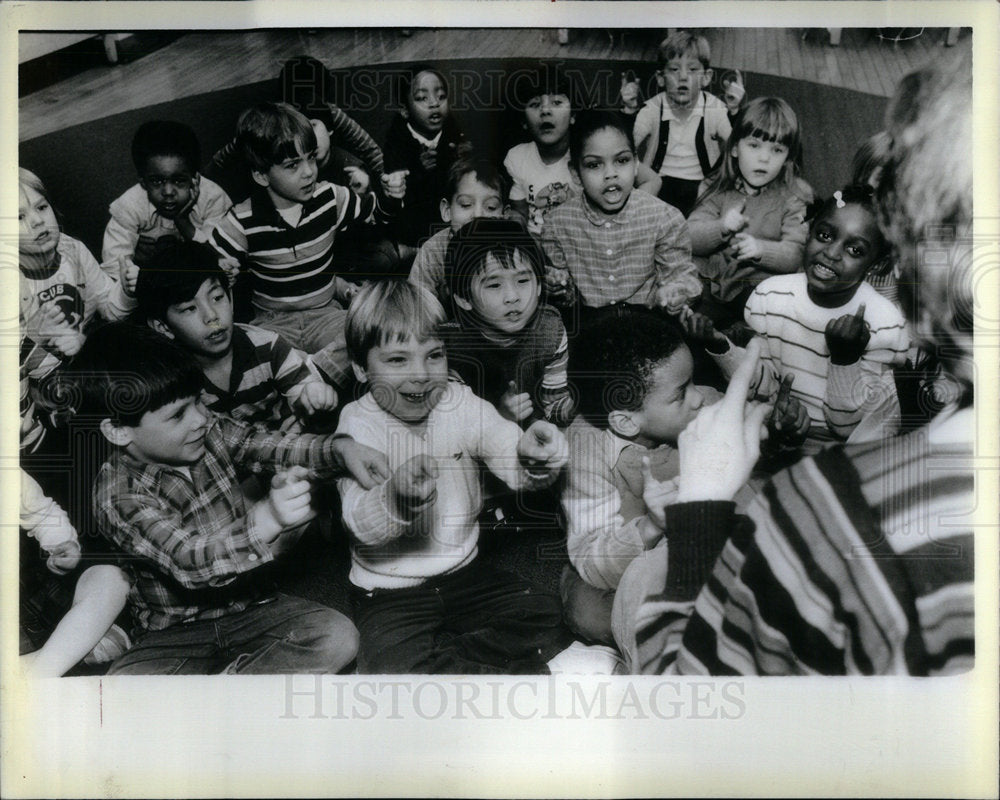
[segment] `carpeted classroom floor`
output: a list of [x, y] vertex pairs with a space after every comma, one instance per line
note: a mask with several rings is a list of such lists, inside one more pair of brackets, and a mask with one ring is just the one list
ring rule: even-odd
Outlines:
[[[133, 132], [146, 119], [171, 118], [191, 125], [200, 139], [204, 162], [231, 138], [240, 111], [255, 102], [278, 98], [277, 81], [266, 81], [121, 113], [20, 143], [20, 164], [36, 172], [49, 190], [66, 232], [80, 239], [99, 257], [108, 204], [136, 181], [128, 150]], [[858, 145], [882, 126], [885, 98], [770, 75], [746, 74], [751, 96], [777, 95], [786, 99], [799, 114], [804, 148], [804, 176], [820, 196], [830, 194], [846, 179], [852, 154]], [[519, 115], [509, 110], [520, 70], [538, 66], [538, 61], [451, 60], [434, 62], [449, 78], [453, 112], [479, 151], [500, 161], [509, 147], [525, 139]], [[480, 550], [500, 565], [555, 590], [566, 558], [564, 539], [554, 513], [536, 515], [520, 514], [520, 525], [495, 525], [495, 517], [488, 514]], [[277, 568], [275, 577], [286, 590], [346, 611], [349, 606], [346, 577], [350, 562], [344, 534], [334, 531], [330, 536], [310, 535], [301, 542], [294, 555]], [[368, 65], [334, 73], [337, 103], [369, 131], [376, 141], [382, 141], [399, 104], [393, 78], [407, 65]], [[614, 107], [623, 70], [634, 70], [650, 94], [655, 90], [649, 65], [635, 62], [560, 61], [588, 105]], [[553, 510], [557, 504], [551, 497], [547, 506]]]

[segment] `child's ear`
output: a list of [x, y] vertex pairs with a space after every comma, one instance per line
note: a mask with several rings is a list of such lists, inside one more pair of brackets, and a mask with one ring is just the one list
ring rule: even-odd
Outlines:
[[445, 223], [450, 223], [451, 219], [450, 202], [446, 199], [442, 198], [439, 208], [442, 219]]
[[253, 179], [256, 183], [262, 187], [267, 188], [269, 185], [269, 176], [265, 173], [254, 170], [252, 170], [251, 173]]
[[351, 362], [351, 364], [355, 377], [359, 383], [367, 383], [368, 380], [366, 370], [358, 364]]
[[103, 436], [111, 443], [120, 447], [124, 447], [130, 444], [133, 439], [131, 428], [127, 426], [119, 426], [114, 424], [109, 418], [105, 418], [100, 423], [99, 428]]
[[456, 294], [453, 298], [456, 304], [462, 309], [466, 311], [472, 311], [473, 306], [467, 299], [460, 296]]
[[167, 338], [172, 340], [175, 338], [173, 333], [163, 320], [149, 318], [151, 319], [147, 319], [147, 325], [153, 330]]
[[615, 410], [608, 413], [608, 421], [609, 427], [614, 433], [623, 438], [632, 439], [640, 433], [640, 425], [637, 416], [640, 412], [621, 410]]

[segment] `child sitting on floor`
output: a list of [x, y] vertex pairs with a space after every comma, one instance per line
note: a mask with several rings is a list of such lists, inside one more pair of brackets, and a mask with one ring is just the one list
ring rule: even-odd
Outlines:
[[253, 285], [254, 324], [283, 335], [291, 344], [311, 354], [331, 344], [343, 351], [344, 306], [356, 289], [338, 276], [333, 265], [333, 246], [338, 230], [388, 217], [386, 209], [396, 210], [405, 191], [405, 178], [400, 175], [384, 175], [381, 184], [388, 198], [371, 193], [361, 197], [346, 187], [318, 180], [315, 132], [307, 119], [288, 104], [264, 103], [244, 111], [238, 122], [238, 136], [257, 189], [249, 198], [233, 207], [214, 230], [211, 241], [220, 255], [220, 263], [231, 276], [243, 270]]
[[386, 172], [407, 171], [404, 211], [391, 223], [391, 230], [400, 246], [401, 255], [408, 250], [412, 257], [416, 247], [432, 235], [439, 217], [438, 202], [443, 195], [451, 165], [463, 152], [464, 135], [455, 119], [450, 113], [448, 86], [442, 72], [427, 66], [417, 66], [403, 76], [400, 97], [406, 105], [394, 119], [387, 135], [383, 150]]
[[373, 490], [348, 479], [340, 481], [344, 521], [352, 536], [351, 582], [355, 589], [355, 619], [362, 637], [357, 666], [361, 672], [422, 673], [547, 673], [549, 663], [572, 639], [562, 626], [559, 599], [478, 559], [479, 526], [477, 520], [482, 504], [480, 461], [511, 488], [539, 488], [555, 482], [567, 458], [565, 438], [552, 424], [539, 420], [523, 432], [465, 386], [448, 382], [448, 363], [439, 329], [445, 318], [440, 304], [427, 290], [402, 281], [364, 286], [350, 307], [347, 328], [348, 347], [359, 379], [368, 383], [370, 391], [342, 411], [339, 432], [386, 451], [393, 477]]
[[186, 125], [174, 121], [154, 120], [142, 124], [133, 137], [131, 151], [139, 182], [110, 204], [110, 218], [105, 229], [102, 252], [102, 269], [116, 279], [121, 274], [123, 262], [129, 267], [142, 267], [150, 258], [157, 241], [163, 237], [180, 238], [191, 241], [208, 241], [211, 231], [231, 207], [230, 197], [216, 183], [200, 175], [200, 147], [194, 131]]
[[567, 335], [558, 311], [540, 301], [544, 274], [544, 256], [538, 244], [517, 220], [474, 219], [456, 232], [447, 251], [447, 280], [457, 322], [446, 325], [442, 330], [451, 368], [478, 396], [493, 404], [502, 416], [525, 426], [535, 419], [546, 419], [561, 427], [569, 423], [572, 408], [566, 379]]
[[[100, 533], [123, 550], [134, 581], [129, 597], [138, 634], [132, 649], [111, 665], [110, 674], [167, 674], [335, 672], [352, 662], [358, 634], [346, 616], [325, 606], [273, 592], [265, 567], [296, 542], [312, 515], [309, 475], [328, 479], [350, 471], [362, 485], [372, 485], [385, 474], [383, 457], [346, 437], [277, 434], [207, 412], [199, 399], [204, 377], [196, 362], [179, 346], [147, 328], [114, 323], [95, 332], [73, 363], [79, 387], [79, 418], [94, 422], [114, 450], [99, 472], [94, 492], [95, 515]], [[250, 504], [237, 483], [236, 466], [258, 464], [278, 471], [265, 498]]]
[[696, 206], [688, 218], [694, 260], [706, 285], [699, 311], [712, 319], [717, 328], [723, 329], [741, 320], [747, 298], [759, 282], [772, 275], [799, 271], [808, 232], [805, 213], [814, 196], [809, 185], [797, 177], [801, 150], [798, 120], [792, 108], [781, 98], [757, 98], [748, 105], [728, 141], [726, 155], [720, 169], [704, 186]]
[[[899, 407], [892, 369], [904, 365], [910, 343], [901, 311], [863, 280], [870, 266], [884, 256], [888, 246], [878, 226], [870, 186], [848, 186], [821, 205], [812, 224], [805, 250], [804, 272], [771, 277], [759, 284], [746, 303], [746, 322], [761, 339], [760, 371], [754, 383], [758, 395], [773, 399], [784, 376], [794, 375], [793, 395], [806, 407], [811, 423], [805, 450], [813, 453], [825, 444], [841, 441], [863, 442], [894, 435], [899, 426]], [[686, 316], [685, 325], [694, 337], [708, 342], [707, 347], [726, 375], [731, 375], [744, 353], [697, 313]]]
[[571, 129], [570, 168], [584, 191], [549, 213], [541, 240], [548, 262], [546, 281], [552, 300], [568, 307], [579, 301], [584, 325], [595, 316], [595, 310], [614, 306], [619, 314], [629, 305], [662, 307], [674, 315], [701, 294], [702, 287], [691, 259], [690, 241], [684, 219], [675, 208], [643, 192], [633, 191], [637, 160], [630, 132], [618, 113], [603, 111], [581, 112]]
[[415, 285], [422, 286], [435, 294], [445, 308], [451, 306], [445, 273], [445, 264], [448, 247], [455, 232], [469, 221], [478, 217], [494, 218], [502, 216], [505, 208], [505, 184], [498, 169], [489, 160], [469, 157], [463, 157], [456, 160], [450, 169], [444, 195], [440, 202], [440, 214], [447, 227], [437, 232], [421, 245], [416, 254], [409, 276], [409, 281]]
[[320, 411], [333, 410], [337, 403], [336, 391], [313, 371], [304, 354], [292, 347], [277, 333], [253, 326], [233, 323], [233, 307], [228, 281], [211, 246], [178, 241], [173, 247], [160, 249], [139, 276], [137, 290], [139, 305], [148, 325], [189, 352], [200, 365], [205, 377], [201, 398], [208, 410], [250, 423], [263, 423], [266, 427], [290, 430], [298, 421]]

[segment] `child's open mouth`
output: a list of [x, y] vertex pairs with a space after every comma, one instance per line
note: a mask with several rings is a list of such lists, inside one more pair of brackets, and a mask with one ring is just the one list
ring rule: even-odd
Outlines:
[[812, 270], [814, 277], [822, 281], [831, 281], [837, 278], [837, 273], [833, 270], [817, 262], [812, 262]]
[[225, 341], [228, 335], [228, 330], [222, 329], [209, 334], [206, 338], [206, 340], [213, 344], [217, 344]]
[[612, 186], [603, 190], [602, 195], [608, 202], [615, 203], [622, 199], [623, 192], [620, 186]]
[[400, 396], [409, 403], [418, 404], [425, 402], [430, 392], [425, 391], [420, 393], [412, 393], [400, 392]]

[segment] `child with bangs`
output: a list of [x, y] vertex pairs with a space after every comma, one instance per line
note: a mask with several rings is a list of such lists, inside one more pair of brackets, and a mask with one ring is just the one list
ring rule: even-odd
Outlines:
[[744, 306], [753, 289], [768, 276], [797, 272], [801, 267], [808, 231], [806, 211], [814, 196], [808, 184], [798, 177], [801, 154], [799, 125], [794, 111], [781, 97], [756, 98], [746, 107], [729, 139], [721, 167], [703, 187], [699, 200], [688, 221], [695, 263], [706, 285], [699, 311], [710, 318], [718, 329], [727, 327], [742, 320]]
[[343, 344], [345, 309], [357, 287], [344, 281], [335, 271], [333, 253], [334, 241], [339, 231], [389, 219], [399, 207], [406, 187], [404, 174], [383, 175], [377, 192], [360, 196], [348, 188], [318, 178], [316, 134], [308, 119], [286, 103], [263, 103], [246, 110], [239, 119], [237, 136], [256, 188], [249, 198], [233, 207], [213, 231], [211, 242], [220, 255], [220, 264], [232, 275], [245, 270], [251, 281], [254, 324], [280, 334], [293, 345], [311, 354], [330, 346], [337, 351], [340, 370], [348, 369]]
[[479, 396], [493, 404], [504, 418], [523, 424], [542, 418], [562, 427], [569, 423], [572, 410], [566, 375], [568, 344], [566, 331], [558, 311], [541, 301], [544, 278], [544, 256], [539, 245], [517, 220], [481, 218], [470, 221], [455, 233], [447, 253], [447, 279], [456, 321], [443, 328], [452, 370]]

